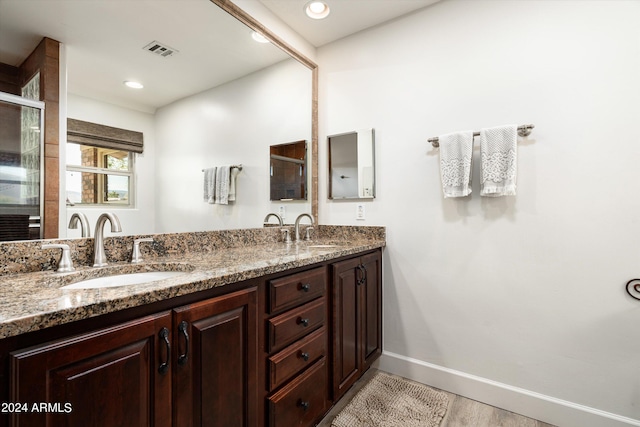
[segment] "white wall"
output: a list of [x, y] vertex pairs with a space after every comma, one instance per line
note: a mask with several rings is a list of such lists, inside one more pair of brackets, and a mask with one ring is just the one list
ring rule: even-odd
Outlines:
[[[90, 225], [94, 227], [98, 216], [106, 211], [113, 212], [118, 216], [122, 226], [122, 235], [155, 233], [155, 220], [154, 201], [156, 196], [154, 175], [155, 171], [155, 120], [154, 115], [121, 107], [72, 94], [67, 94], [67, 116], [72, 118], [135, 131], [143, 132], [144, 152], [137, 155], [135, 160], [136, 200], [134, 208], [111, 207], [62, 207], [62, 219], [66, 210], [66, 219], [60, 228], [60, 237], [76, 238], [80, 236], [81, 229], [72, 230], [67, 228], [69, 219], [74, 212], [83, 212], [87, 215]], [[64, 163], [64, 152], [61, 156], [62, 165], [61, 177], [64, 177], [65, 170]], [[105, 235], [111, 235], [109, 227], [105, 227]], [[93, 238], [93, 228], [90, 234]], [[65, 144], [61, 144], [62, 151]], [[65, 183], [63, 178], [60, 183]]]
[[[269, 146], [301, 140], [311, 141], [311, 71], [293, 60], [288, 60], [243, 78], [182, 100], [160, 109], [156, 113], [157, 152], [156, 232], [179, 232], [252, 227], [261, 227], [267, 212], [276, 212], [280, 203], [270, 203], [269, 198]], [[237, 175], [237, 202], [227, 205], [214, 205], [203, 202], [203, 169], [226, 164], [243, 164], [243, 170]], [[286, 204], [287, 220], [292, 222], [297, 214], [310, 211], [310, 203], [291, 202]]]
[[[387, 225], [384, 271], [384, 361], [401, 372], [483, 400], [565, 426], [640, 424], [640, 303], [625, 295], [624, 283], [640, 274], [640, 180], [635, 176], [640, 158], [640, 138], [637, 127], [640, 111], [640, 1], [460, 1], [444, 1], [409, 16], [320, 48], [320, 184], [327, 181], [326, 135], [367, 127], [375, 127], [377, 198], [366, 205], [366, 225]], [[473, 194], [463, 199], [443, 199], [439, 175], [438, 152], [426, 142], [429, 137], [453, 131], [509, 124], [534, 123], [533, 135], [519, 143], [518, 194], [512, 198], [480, 198], [478, 141], [476, 141]], [[355, 224], [355, 202], [328, 202], [325, 185], [321, 185], [319, 197], [322, 224]], [[572, 410], [556, 412], [538, 407], [523, 395]], [[486, 385], [482, 392], [473, 391], [473, 381]], [[581, 421], [579, 411], [596, 416]], [[500, 398], [499, 389], [515, 396]]]

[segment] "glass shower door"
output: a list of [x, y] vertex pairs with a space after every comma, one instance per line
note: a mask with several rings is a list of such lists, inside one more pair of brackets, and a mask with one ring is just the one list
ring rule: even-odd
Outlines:
[[42, 159], [44, 128], [44, 103], [5, 93], [0, 93], [0, 241], [35, 239], [40, 238], [41, 197], [42, 193]]

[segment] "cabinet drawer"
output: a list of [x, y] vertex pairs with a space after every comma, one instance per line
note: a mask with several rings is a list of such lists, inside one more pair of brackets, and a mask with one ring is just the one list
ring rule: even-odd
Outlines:
[[326, 311], [324, 298], [320, 298], [297, 308], [290, 310], [280, 315], [268, 320], [269, 338], [269, 352], [280, 349], [305, 335], [323, 325], [325, 321]]
[[326, 356], [327, 344], [326, 329], [323, 327], [316, 331], [282, 350], [268, 359], [269, 373], [269, 391], [272, 391], [287, 381], [301, 371], [312, 364], [321, 357]]
[[327, 408], [327, 377], [326, 358], [322, 358], [308, 370], [296, 378], [289, 384], [269, 398], [269, 427], [295, 427], [310, 426], [318, 418], [323, 415]]
[[269, 312], [272, 313], [298, 305], [324, 295], [326, 287], [326, 279], [325, 268], [321, 267], [315, 269], [269, 281]]

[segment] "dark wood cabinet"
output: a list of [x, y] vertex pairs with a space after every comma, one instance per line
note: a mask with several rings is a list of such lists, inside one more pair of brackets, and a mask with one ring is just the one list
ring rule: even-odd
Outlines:
[[174, 329], [178, 334], [174, 341], [174, 356], [176, 361], [174, 395], [174, 427], [202, 426], [207, 427], [256, 427], [257, 418], [257, 358], [256, 287], [220, 297], [174, 309]]
[[380, 355], [382, 350], [382, 263], [380, 250], [365, 255], [332, 264], [333, 287], [332, 292], [333, 299], [332, 308], [333, 343], [333, 401], [337, 401], [362, 375]]
[[15, 352], [10, 355], [11, 371], [11, 403], [23, 405], [23, 412], [14, 412], [11, 422], [13, 426], [94, 427], [128, 426], [132, 427], [155, 426], [169, 427], [171, 423], [171, 372], [167, 363], [169, 356], [167, 339], [171, 325], [171, 314], [167, 311], [130, 322]]
[[265, 323], [266, 336], [264, 342], [266, 354], [265, 364], [266, 368], [265, 380], [266, 420], [268, 427], [310, 427], [321, 418], [331, 405], [329, 398], [327, 349], [328, 345], [327, 323], [328, 315], [327, 294], [327, 266], [320, 267], [267, 281], [267, 297]]
[[[92, 427], [111, 426], [144, 427], [196, 426], [209, 427], [257, 427], [257, 407], [257, 342], [256, 299], [257, 289], [253, 287], [120, 324], [10, 353], [11, 386], [10, 395], [11, 402], [28, 403], [27, 411], [13, 414], [11, 426]], [[40, 403], [49, 405], [40, 408]]]
[[310, 427], [320, 420], [381, 353], [381, 249], [255, 279], [87, 319], [0, 341], [0, 400], [23, 407], [10, 407], [12, 413], [0, 413], [0, 426], [111, 427]]
[[322, 416], [328, 408], [327, 401], [327, 378], [326, 359], [323, 357], [281, 389], [269, 397], [269, 425], [280, 427], [305, 427], [310, 426]]

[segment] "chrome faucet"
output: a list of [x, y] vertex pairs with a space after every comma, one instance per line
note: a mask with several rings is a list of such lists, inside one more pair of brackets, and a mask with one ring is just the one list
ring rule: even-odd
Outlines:
[[71, 217], [67, 228], [74, 229], [78, 229], [78, 222], [80, 222], [81, 228], [81, 237], [90, 237], [90, 229], [89, 222], [86, 215], [80, 212], [74, 212]]
[[107, 265], [107, 258], [104, 249], [104, 243], [103, 230], [107, 220], [111, 223], [111, 232], [120, 232], [122, 231], [120, 222], [117, 216], [112, 213], [104, 213], [97, 219], [94, 235], [94, 262], [93, 267], [99, 267]]
[[131, 263], [139, 263], [143, 262], [140, 249], [140, 244], [143, 242], [154, 242], [153, 238], [141, 238], [137, 239], [134, 239], [131, 258]]
[[70, 272], [75, 270], [72, 261], [70, 253], [70, 249], [69, 245], [65, 244], [43, 244], [41, 248], [44, 249], [61, 249], [62, 251], [60, 259], [57, 265], [57, 272]]
[[[314, 224], [314, 219], [312, 215], [307, 213], [302, 213], [296, 218], [294, 228], [295, 238], [296, 242], [300, 240], [300, 235], [299, 230], [300, 220], [304, 217], [308, 217], [310, 220], [312, 227]], [[310, 240], [310, 238], [305, 238], [306, 240]]]
[[278, 214], [274, 213], [268, 213], [264, 219], [262, 223], [267, 224], [271, 216], [272, 217], [276, 217], [279, 223], [280, 228], [281, 227], [284, 225], [282, 217]]

